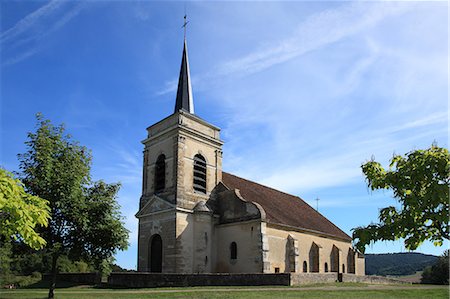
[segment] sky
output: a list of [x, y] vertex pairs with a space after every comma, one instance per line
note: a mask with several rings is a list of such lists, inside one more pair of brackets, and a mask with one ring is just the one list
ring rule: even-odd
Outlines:
[[[393, 155], [429, 147], [434, 142], [448, 149], [448, 65], [448, 2], [368, 1], [361, 2], [267, 1], [199, 1], [193, 2], [155, 1], [1, 1], [1, 32], [0, 36], [1, 64], [1, 132], [0, 165], [11, 171], [18, 171], [17, 155], [26, 151], [27, 132], [35, 131], [35, 114], [40, 112], [55, 124], [64, 123], [72, 138], [93, 151], [92, 179], [123, 183], [118, 198], [125, 224], [130, 231], [129, 249], [116, 255], [116, 262], [124, 268], [135, 269], [137, 260], [137, 213], [142, 182], [143, 144], [147, 127], [173, 113], [183, 42], [183, 17], [186, 9], [188, 17], [187, 39], [195, 109], [197, 115], [220, 128], [223, 142], [223, 170], [299, 196], [351, 236], [351, 228], [377, 222], [379, 209], [390, 205], [399, 206], [389, 191], [369, 191], [360, 166], [373, 157], [387, 167]], [[406, 252], [403, 242], [376, 242], [367, 248], [366, 253]], [[426, 242], [416, 252], [439, 255], [450, 245], [446, 242], [442, 248]]]

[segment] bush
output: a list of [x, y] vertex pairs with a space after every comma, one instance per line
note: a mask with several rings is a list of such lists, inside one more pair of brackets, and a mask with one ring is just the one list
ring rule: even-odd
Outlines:
[[449, 284], [449, 250], [446, 250], [442, 256], [438, 258], [437, 262], [433, 266], [425, 268], [422, 274], [421, 283], [430, 284]]
[[36, 283], [41, 280], [42, 276], [40, 272], [34, 272], [32, 275], [26, 276], [15, 275], [11, 274], [7, 274], [1, 275], [0, 279], [1, 283], [1, 287], [10, 286], [10, 285], [14, 287], [15, 288], [25, 287], [30, 285]]

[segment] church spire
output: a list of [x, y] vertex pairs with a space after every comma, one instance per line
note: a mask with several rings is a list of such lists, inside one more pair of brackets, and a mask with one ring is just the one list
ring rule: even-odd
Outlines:
[[[194, 108], [192, 90], [190, 73], [188, 59], [187, 47], [186, 36], [184, 36], [184, 42], [182, 58], [178, 87], [176, 99], [175, 109], [174, 114], [180, 110], [184, 110], [190, 113], [194, 114]], [[184, 17], [185, 21], [183, 26], [185, 31], [187, 26], [186, 18], [186, 14]]]

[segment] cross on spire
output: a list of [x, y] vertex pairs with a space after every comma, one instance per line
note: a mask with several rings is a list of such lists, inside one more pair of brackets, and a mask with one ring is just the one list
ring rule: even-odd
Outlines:
[[176, 114], [179, 110], [183, 110], [192, 114], [194, 113], [194, 107], [190, 75], [188, 57], [187, 50], [186, 31], [186, 27], [189, 22], [187, 20], [187, 16], [185, 13], [184, 18], [184, 23], [182, 27], [184, 28], [184, 41], [182, 59], [180, 70], [176, 100], [174, 112]]
[[185, 14], [184, 17], [184, 22], [182, 28], [184, 28], [184, 39], [186, 39], [186, 31], [187, 23], [188, 25], [189, 21], [187, 21], [187, 14]]

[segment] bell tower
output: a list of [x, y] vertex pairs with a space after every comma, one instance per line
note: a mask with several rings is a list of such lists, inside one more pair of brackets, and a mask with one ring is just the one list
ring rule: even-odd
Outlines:
[[[210, 197], [212, 191], [222, 179], [222, 142], [219, 137], [220, 129], [195, 115], [186, 39], [184, 39], [183, 50], [174, 113], [147, 128], [147, 137], [142, 142], [144, 146], [144, 157], [142, 195], [140, 199], [139, 210], [136, 216], [139, 220], [138, 259], [138, 271], [173, 273], [191, 273], [196, 271], [193, 259], [194, 237], [194, 226], [193, 221], [194, 209], [198, 203], [204, 204]], [[212, 224], [212, 212], [206, 222]]]

